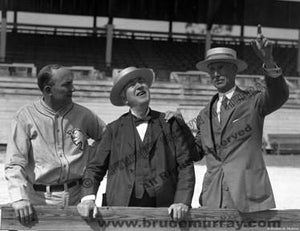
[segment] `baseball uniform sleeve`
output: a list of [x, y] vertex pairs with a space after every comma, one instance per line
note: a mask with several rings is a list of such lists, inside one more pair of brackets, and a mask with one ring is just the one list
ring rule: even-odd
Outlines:
[[87, 121], [89, 127], [88, 131], [88, 135], [90, 139], [91, 137], [95, 142], [99, 142], [101, 139], [105, 130], [106, 126], [105, 122], [101, 119], [95, 114], [91, 112], [90, 116], [92, 117]]
[[28, 155], [30, 147], [30, 142], [28, 134], [26, 131], [26, 127], [18, 117], [15, 117], [12, 121], [11, 128], [11, 132], [8, 143], [6, 156], [5, 169], [5, 177], [8, 182], [8, 188], [11, 202], [17, 201], [23, 199], [28, 199], [27, 190], [26, 192], [27, 184], [27, 179], [26, 170], [28, 163]]

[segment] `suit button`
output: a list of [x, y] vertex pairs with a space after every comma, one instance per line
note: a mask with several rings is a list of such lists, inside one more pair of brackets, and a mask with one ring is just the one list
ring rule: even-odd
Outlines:
[[128, 189], [131, 189], [132, 187], [132, 185], [128, 185]]
[[229, 187], [227, 187], [226, 186], [225, 191], [229, 191]]

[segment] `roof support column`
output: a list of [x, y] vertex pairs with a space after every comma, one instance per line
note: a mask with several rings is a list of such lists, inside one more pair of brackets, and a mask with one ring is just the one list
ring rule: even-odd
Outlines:
[[7, 0], [4, 0], [4, 6], [2, 10], [1, 29], [0, 47], [0, 62], [5, 62], [6, 56], [6, 39], [7, 33], [6, 35], [7, 19]]
[[106, 50], [105, 59], [106, 67], [111, 67], [112, 57], [112, 53], [113, 35], [113, 30], [114, 28], [113, 23], [113, 19], [114, 18], [110, 17], [107, 25], [106, 26]]
[[300, 28], [298, 31], [298, 52], [297, 67], [297, 72], [299, 76], [300, 74]]

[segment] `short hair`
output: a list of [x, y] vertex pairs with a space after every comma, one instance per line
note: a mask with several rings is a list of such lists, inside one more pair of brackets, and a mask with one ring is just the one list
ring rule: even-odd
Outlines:
[[43, 91], [44, 87], [47, 85], [51, 84], [51, 82], [53, 75], [53, 70], [61, 69], [62, 65], [56, 64], [49, 64], [51, 65], [47, 65], [40, 70], [37, 76], [37, 80], [39, 89], [42, 91]]

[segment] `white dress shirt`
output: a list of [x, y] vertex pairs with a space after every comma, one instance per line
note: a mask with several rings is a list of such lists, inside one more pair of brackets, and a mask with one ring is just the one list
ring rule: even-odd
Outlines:
[[[148, 121], [144, 121], [146, 122], [143, 122], [140, 124], [136, 126], [138, 132], [142, 141], [144, 140], [145, 134], [148, 127]], [[149, 107], [147, 110], [147, 112], [145, 116], [149, 116], [148, 115], [150, 111]], [[132, 111], [131, 110], [132, 115], [137, 116], [135, 117], [140, 118]]]

